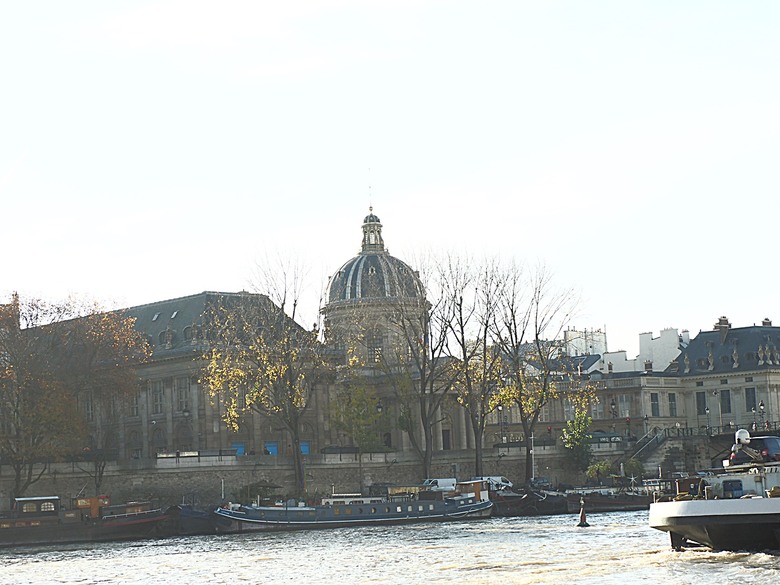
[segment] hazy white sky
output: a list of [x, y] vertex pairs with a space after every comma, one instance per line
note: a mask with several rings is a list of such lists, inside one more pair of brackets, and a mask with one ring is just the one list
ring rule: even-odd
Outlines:
[[666, 328], [709, 330], [721, 314], [738, 327], [769, 317], [780, 323], [776, 290], [778, 161], [780, 157], [780, 1], [573, 1], [569, 2], [392, 0], [294, 1], [94, 1], [4, 2], [0, 7], [0, 181], [2, 262], [0, 299], [14, 291], [53, 299], [77, 292], [120, 305], [134, 305], [212, 290], [233, 291], [247, 287], [256, 263], [268, 253], [288, 252], [308, 264], [313, 290], [359, 249], [362, 219], [371, 203], [382, 221], [389, 252], [408, 261], [420, 250], [455, 251], [547, 263], [561, 286], [575, 286], [585, 299], [577, 328], [607, 328], [609, 349], [638, 352], [638, 333]]

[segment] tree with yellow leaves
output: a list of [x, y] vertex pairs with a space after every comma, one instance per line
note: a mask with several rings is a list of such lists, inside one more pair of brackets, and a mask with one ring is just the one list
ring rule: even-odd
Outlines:
[[287, 431], [291, 445], [297, 495], [305, 495], [304, 460], [301, 451], [301, 423], [318, 383], [329, 371], [324, 356], [323, 347], [318, 338], [318, 329], [306, 330], [295, 321], [298, 304], [298, 291], [285, 281], [283, 272], [281, 281], [275, 281], [272, 275], [264, 282], [270, 295], [244, 293], [223, 296], [221, 300], [208, 309], [206, 316], [210, 346], [204, 357], [206, 363], [201, 379], [212, 395], [224, 404], [224, 421], [229, 428], [236, 429], [247, 421], [245, 415], [255, 412], [272, 419]]

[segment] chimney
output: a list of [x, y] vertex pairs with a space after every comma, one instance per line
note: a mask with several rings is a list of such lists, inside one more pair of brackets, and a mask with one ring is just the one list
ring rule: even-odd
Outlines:
[[729, 322], [727, 317], [722, 316], [718, 319], [718, 323], [713, 328], [720, 333], [720, 341], [722, 345], [725, 341], [727, 336], [731, 325]]
[[644, 365], [644, 367], [645, 371], [650, 372], [652, 372], [653, 368], [653, 362], [650, 360], [645, 360]]
[[772, 321], [768, 318], [764, 318], [762, 322], [762, 326], [767, 327], [771, 327], [772, 325]]

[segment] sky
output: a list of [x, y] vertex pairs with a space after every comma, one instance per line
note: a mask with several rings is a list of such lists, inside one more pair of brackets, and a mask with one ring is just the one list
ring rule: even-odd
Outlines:
[[582, 300], [574, 328], [606, 330], [609, 350], [637, 354], [639, 333], [666, 329], [709, 330], [722, 314], [737, 328], [769, 318], [780, 325], [774, 265], [780, 143], [780, 3], [773, 1], [483, 1], [433, 0], [156, 1], [37, 1], [0, 4], [0, 206], [2, 210], [0, 300], [19, 294], [54, 299], [83, 294], [112, 306], [133, 306], [202, 292], [249, 290], [259, 263], [286, 256], [307, 267], [309, 301], [302, 320], [312, 322], [326, 278], [359, 251], [362, 221], [370, 206], [381, 219], [388, 252], [409, 262], [422, 252], [453, 253], [546, 265], [558, 286], [578, 290]]

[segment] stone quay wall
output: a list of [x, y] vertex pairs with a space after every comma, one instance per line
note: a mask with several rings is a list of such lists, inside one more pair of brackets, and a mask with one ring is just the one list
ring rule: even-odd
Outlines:
[[[238, 456], [234, 454], [202, 456], [196, 452], [162, 456], [155, 459], [108, 461], [99, 492], [111, 496], [113, 502], [119, 502], [151, 498], [170, 505], [182, 502], [207, 505], [236, 500], [242, 487], [258, 483], [280, 486], [268, 490], [268, 494], [284, 496], [294, 491], [294, 473], [291, 460], [268, 455], [254, 455]], [[356, 453], [309, 456], [305, 458], [306, 493], [312, 498], [333, 493], [354, 493], [363, 491], [373, 484], [399, 484], [416, 485], [422, 483], [422, 469], [418, 459], [407, 454], [404, 458], [398, 453], [365, 453], [359, 459]], [[50, 464], [40, 480], [29, 487], [24, 495], [59, 495], [66, 502], [77, 495], [96, 495], [95, 483], [91, 474], [93, 467], [89, 461]], [[436, 454], [431, 472], [432, 477], [455, 477], [466, 480], [474, 474], [474, 451], [449, 451]], [[518, 484], [523, 482], [524, 453], [517, 449], [513, 453], [489, 454], [483, 459], [483, 474], [488, 475], [505, 475]], [[0, 465], [0, 511], [9, 509], [14, 476], [9, 465]], [[537, 468], [546, 472], [558, 468], [558, 457], [551, 453], [545, 458], [538, 458]]]

